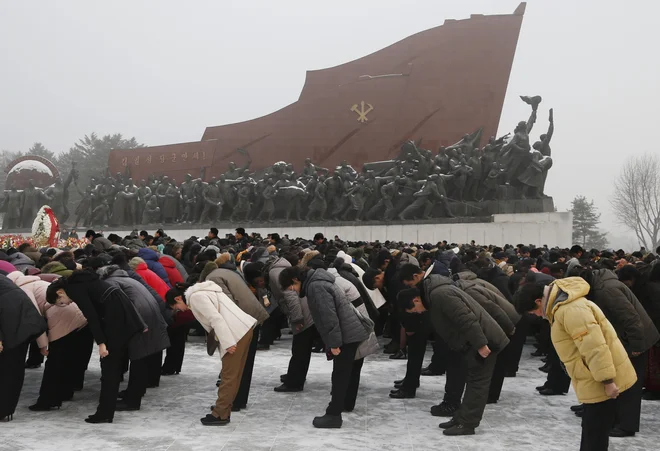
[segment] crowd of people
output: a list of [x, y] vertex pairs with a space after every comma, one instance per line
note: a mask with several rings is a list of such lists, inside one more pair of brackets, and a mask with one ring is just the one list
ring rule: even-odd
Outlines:
[[[443, 400], [429, 410], [431, 415], [447, 419], [439, 426], [450, 436], [475, 434], [487, 405], [499, 402], [505, 378], [516, 377], [525, 342], [535, 340], [536, 351], [532, 355], [543, 358], [547, 381], [536, 389], [543, 396], [567, 394], [571, 381], [580, 404], [571, 408], [582, 420], [582, 450], [607, 450], [610, 436], [625, 437], [639, 433], [642, 400], [660, 399], [660, 267], [658, 255], [642, 250], [629, 254], [621, 250], [553, 249], [523, 245], [499, 247], [449, 243], [347, 242], [317, 234], [311, 240], [271, 234], [265, 238], [238, 228], [234, 234], [221, 238], [213, 227], [206, 236], [177, 242], [160, 229], [152, 235], [145, 231], [122, 237], [86, 231], [87, 245], [79, 248], [34, 248], [27, 243], [0, 252], [0, 420], [11, 421], [21, 394], [26, 369], [45, 365], [38, 398], [28, 407], [32, 412], [57, 409], [84, 388], [86, 371], [96, 343], [101, 361], [102, 382], [98, 409], [84, 421], [91, 423], [112, 423], [116, 411], [139, 411], [145, 392], [159, 386], [160, 378], [181, 373], [188, 333], [205, 335], [209, 355], [219, 352], [222, 363], [216, 402], [200, 423], [216, 427], [231, 422], [231, 413], [247, 408], [256, 351], [269, 349], [288, 327], [293, 335], [289, 365], [274, 390], [281, 393], [304, 391], [312, 352], [325, 352], [333, 366], [331, 399], [324, 414], [313, 419], [316, 428], [341, 428], [342, 413], [354, 410], [365, 357], [383, 351], [393, 359], [407, 359], [405, 378], [393, 382], [392, 399], [414, 398], [423, 376], [447, 375]], [[433, 342], [430, 365], [423, 365], [428, 342]], [[377, 337], [391, 338], [382, 351]], [[128, 372], [126, 390], [118, 390]]]

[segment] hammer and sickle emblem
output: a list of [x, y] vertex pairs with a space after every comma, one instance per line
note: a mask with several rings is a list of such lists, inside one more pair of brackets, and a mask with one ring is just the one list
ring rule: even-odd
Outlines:
[[358, 114], [358, 116], [357, 120], [362, 123], [368, 121], [367, 114], [373, 110], [373, 106], [370, 104], [366, 103], [366, 105], [369, 107], [365, 109], [365, 102], [366, 101], [361, 101], [360, 106], [360, 108], [358, 108], [358, 104], [354, 104], [351, 108], [350, 110]]

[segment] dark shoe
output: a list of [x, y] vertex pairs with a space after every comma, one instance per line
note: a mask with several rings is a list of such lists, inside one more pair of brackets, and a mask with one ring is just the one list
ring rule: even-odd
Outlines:
[[431, 408], [431, 415], [439, 417], [452, 417], [457, 410], [458, 410], [458, 406], [453, 405], [445, 402], [443, 402], [439, 405], [433, 406]]
[[509, 371], [505, 373], [505, 377], [509, 378], [513, 378], [517, 377], [517, 373], [514, 371]]
[[270, 350], [270, 345], [266, 344], [258, 344], [257, 346], [257, 350], [259, 351]]
[[103, 417], [97, 414], [94, 414], [89, 416], [89, 417], [85, 419], [85, 422], [93, 424], [109, 423], [113, 423], [113, 418]]
[[177, 375], [180, 373], [177, 371], [169, 371], [161, 370], [161, 376], [168, 376]]
[[439, 428], [444, 429], [448, 429], [457, 425], [458, 424], [454, 418], [451, 418], [450, 420], [444, 423], [441, 423], [439, 424]]
[[355, 407], [346, 407], [342, 410], [344, 411], [342, 412], [349, 413], [353, 412], [354, 408]]
[[647, 400], [655, 401], [656, 400], [660, 400], [660, 393], [656, 392], [650, 392], [646, 391], [642, 396], [642, 399]]
[[284, 374], [280, 375], [280, 382], [285, 383], [288, 376], [288, 374]]
[[216, 387], [219, 387], [221, 383], [221, 379], [219, 377], [218, 380], [216, 382]]
[[538, 391], [540, 391], [548, 387], [545, 384], [541, 386], [537, 386], [536, 389]]
[[230, 423], [230, 418], [225, 419], [217, 418], [211, 414], [207, 414], [205, 417], [200, 419], [201, 423], [205, 426], [224, 426]]
[[575, 405], [570, 407], [570, 409], [572, 412], [583, 411], [584, 409], [584, 405], [582, 404], [578, 404], [580, 405]]
[[622, 429], [616, 427], [612, 429], [611, 429], [609, 433], [610, 438], [611, 437], [616, 437], [620, 438], [627, 437], [631, 437], [635, 436], [635, 432], [626, 431]]
[[123, 390], [118, 392], [117, 397], [118, 399], [122, 399], [125, 398], [127, 390]]
[[408, 359], [407, 358], [407, 354], [405, 350], [399, 349], [397, 352], [389, 356], [389, 359], [402, 360]]
[[545, 356], [548, 354], [539, 350], [537, 350], [533, 352], [532, 351], [531, 356], [536, 357], [540, 357]]
[[404, 389], [401, 389], [390, 392], [389, 397], [395, 399], [410, 399], [415, 398], [415, 393], [413, 393], [403, 390]]
[[539, 368], [539, 370], [545, 373], [548, 373], [550, 368], [550, 365], [548, 364], [546, 364]]
[[323, 353], [324, 351], [324, 347], [322, 346], [316, 346], [312, 348], [312, 352], [315, 353]]
[[13, 420], [13, 414], [11, 414], [4, 417], [0, 418], [0, 422], [9, 422]]
[[335, 416], [326, 414], [326, 415], [314, 418], [313, 422], [313, 426], [317, 428], [341, 428], [343, 421], [341, 415]]
[[498, 400], [496, 399], [488, 399], [487, 402], [487, 404], [497, 404], [498, 402]]
[[422, 369], [421, 374], [423, 376], [439, 376], [445, 374], [445, 373], [447, 371], [443, 370], [439, 372], [433, 370], [429, 367]]
[[47, 405], [41, 404], [37, 403], [28, 407], [30, 411], [39, 412], [48, 411], [56, 409], [59, 410], [62, 404], [58, 405]]
[[150, 384], [152, 385], [148, 385], [147, 388], [149, 389], [158, 388], [159, 386], [159, 384]]
[[548, 357], [543, 357], [542, 359], [541, 357], [541, 362], [546, 363], [548, 363]]
[[241, 406], [235, 406], [233, 405], [231, 409], [232, 412], [240, 412], [242, 408]]
[[405, 381], [405, 377], [404, 379], [396, 380], [394, 382], [395, 387], [396, 385], [400, 385]]
[[[404, 388], [403, 387], [403, 382], [401, 383], [395, 383], [394, 387], [396, 390]], [[416, 388], [419, 388], [420, 384], [418, 383], [416, 386]]]
[[443, 431], [443, 434], [449, 436], [453, 436], [474, 435], [475, 433], [475, 429], [459, 424]]
[[582, 418], [584, 413], [584, 410], [581, 410], [574, 412], [576, 417]]
[[303, 391], [303, 387], [290, 387], [285, 384], [281, 384], [283, 385], [274, 388], [274, 391], [284, 393], [299, 392]]
[[396, 354], [400, 349], [400, 344], [393, 341], [389, 342], [384, 348], [384, 349], [383, 353], [388, 354]]
[[119, 401], [116, 406], [115, 411], [136, 411], [140, 410], [140, 405], [136, 404], [130, 404], [124, 401]]
[[551, 388], [545, 388], [541, 390], [539, 390], [539, 392], [540, 394], [546, 396], [564, 395], [565, 393], [557, 391]]
[[37, 369], [41, 367], [41, 364], [38, 364], [26, 363], [25, 366], [26, 369]]

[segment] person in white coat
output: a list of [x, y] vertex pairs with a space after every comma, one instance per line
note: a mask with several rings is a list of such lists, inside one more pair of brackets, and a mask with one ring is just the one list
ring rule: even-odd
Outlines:
[[232, 409], [232, 405], [238, 391], [253, 334], [253, 328], [257, 324], [257, 320], [240, 309], [222, 290], [216, 283], [209, 281], [196, 284], [188, 288], [185, 292], [175, 289], [171, 290], [166, 297], [168, 303], [174, 310], [183, 311], [190, 309], [195, 317], [209, 334], [209, 339], [217, 339], [222, 363], [221, 382], [218, 388], [218, 397], [211, 414], [201, 419], [202, 425], [215, 426], [221, 426], [229, 423]]

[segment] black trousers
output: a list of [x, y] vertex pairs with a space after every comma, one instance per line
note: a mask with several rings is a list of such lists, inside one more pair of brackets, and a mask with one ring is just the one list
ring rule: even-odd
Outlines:
[[511, 346], [511, 342], [498, 354], [491, 379], [488, 396], [488, 401], [490, 402], [499, 400], [499, 399], [507, 370], [513, 352]]
[[608, 449], [609, 443], [609, 432], [614, 425], [616, 413], [616, 400], [612, 399], [603, 402], [592, 404], [584, 404], [584, 409], [582, 419], [582, 430], [580, 451], [603, 451]]
[[466, 379], [465, 395], [459, 408], [455, 413], [454, 418], [458, 423], [468, 427], [474, 428], [478, 427], [483, 416], [486, 404], [493, 371], [498, 357], [497, 353], [493, 352], [484, 360], [478, 353], [470, 351], [465, 357], [467, 370]]
[[116, 407], [117, 399], [117, 395], [119, 391], [119, 387], [122, 374], [123, 361], [128, 352], [127, 345], [120, 347], [113, 347], [109, 350], [109, 354], [105, 358], [101, 359], [101, 389], [98, 408], [96, 413], [103, 418], [113, 418]]
[[159, 351], [154, 353], [147, 357], [147, 369], [148, 377], [147, 388], [158, 387], [160, 382], [162, 362], [163, 351]]
[[516, 330], [514, 334], [510, 339], [510, 343], [506, 348], [510, 348], [507, 354], [506, 372], [510, 372], [517, 373], [519, 369], [519, 363], [521, 358], [528, 333], [529, 333], [531, 320], [529, 316], [525, 314], [515, 326]]
[[283, 314], [277, 306], [270, 314], [269, 318], [265, 321], [261, 327], [261, 336], [259, 340], [259, 344], [268, 345], [272, 345], [278, 337], [280, 331], [280, 327], [281, 321]]
[[447, 362], [451, 357], [450, 355], [451, 351], [445, 342], [440, 338], [438, 334], [434, 332], [433, 354], [429, 368], [436, 373], [441, 373], [447, 370]]
[[129, 378], [124, 400], [129, 405], [139, 407], [141, 406], [141, 399], [146, 393], [148, 381], [148, 356], [140, 359], [132, 360], [130, 362], [130, 369]]
[[26, 366], [40, 365], [44, 362], [44, 357], [41, 353], [40, 349], [35, 339], [30, 342], [29, 347], [27, 359], [25, 363]]
[[252, 340], [251, 340], [240, 383], [239, 389], [233, 402], [233, 406], [244, 408], [247, 406], [253, 373], [255, 357], [257, 352], [259, 333], [261, 326], [257, 325], [253, 330]]
[[415, 393], [420, 381], [420, 376], [426, 350], [427, 338], [423, 333], [418, 332], [407, 336], [408, 356], [406, 371], [406, 374], [402, 386], [404, 391], [411, 393]]
[[447, 352], [445, 361], [446, 369], [446, 377], [445, 392], [443, 402], [457, 406], [460, 406], [463, 395], [468, 371], [464, 354], [447, 348]]
[[45, 366], [39, 393], [38, 404], [48, 406], [59, 406], [63, 401], [71, 399], [77, 388], [82, 387], [84, 380], [84, 375], [90, 356], [83, 351], [86, 347], [91, 349], [92, 339], [86, 328], [80, 331], [74, 331], [63, 337], [49, 343], [49, 354]]
[[10, 349], [4, 349], [0, 356], [0, 419], [13, 414], [18, 403], [24, 380], [25, 372], [25, 361], [29, 342], [24, 343]]
[[567, 393], [571, 382], [570, 378], [566, 373], [553, 345], [548, 348], [548, 359], [547, 361], [550, 365], [550, 367], [545, 385], [549, 388], [562, 393]]
[[615, 422], [616, 426], [623, 430], [630, 432], [639, 432], [642, 396], [645, 379], [648, 360], [648, 351], [647, 351], [636, 357], [630, 356], [630, 360], [634, 367], [637, 375], [637, 380], [635, 384], [627, 390], [620, 394], [616, 401], [616, 413]]
[[340, 348], [341, 352], [338, 356], [334, 356], [333, 361], [332, 384], [332, 391], [331, 400], [326, 410], [326, 415], [340, 416], [343, 410], [353, 410], [356, 402], [361, 370], [363, 363], [363, 359], [355, 360], [355, 354], [360, 343], [343, 344]]
[[316, 340], [321, 338], [315, 326], [313, 325], [294, 336], [292, 342], [292, 354], [287, 371], [286, 386], [294, 388], [303, 387], [305, 382], [309, 367], [312, 349]]
[[185, 325], [184, 326], [168, 327], [167, 330], [170, 341], [170, 347], [167, 348], [165, 360], [162, 366], [162, 371], [167, 373], [180, 372], [182, 367], [185, 351], [185, 344], [187, 339], [187, 335], [190, 327]]
[[74, 391], [79, 391], [83, 389], [85, 375], [94, 347], [94, 340], [90, 328], [87, 326], [75, 332], [76, 336], [73, 344], [76, 356], [75, 360], [76, 368], [72, 375]]

